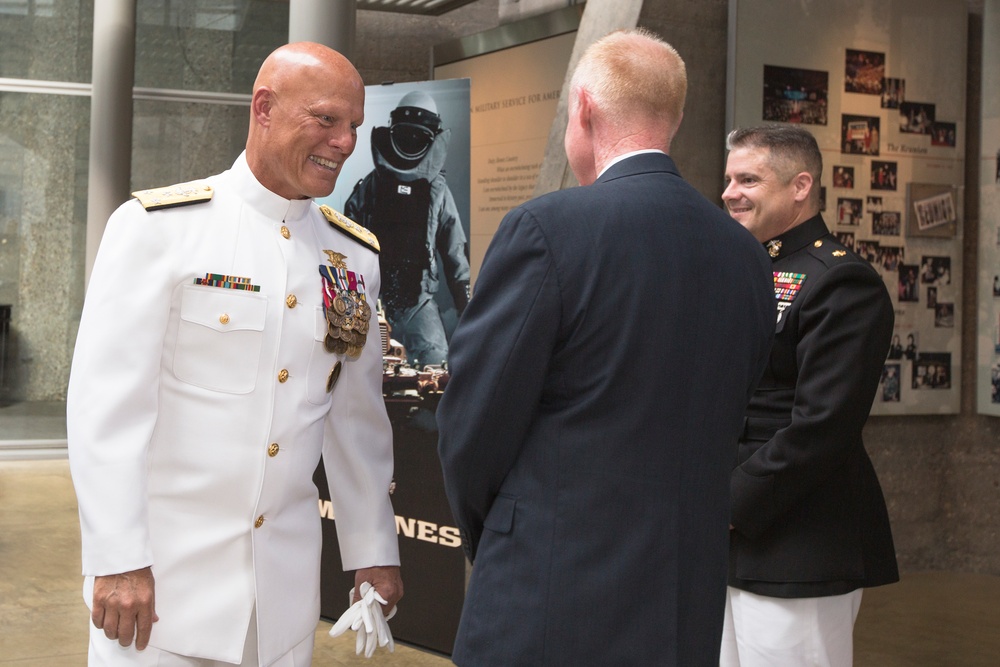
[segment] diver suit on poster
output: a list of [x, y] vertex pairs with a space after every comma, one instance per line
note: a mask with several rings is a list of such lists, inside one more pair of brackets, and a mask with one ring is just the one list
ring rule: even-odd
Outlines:
[[374, 169], [357, 184], [345, 204], [345, 214], [383, 237], [384, 241], [380, 259], [382, 274], [382, 303], [394, 337], [402, 343], [413, 365], [439, 364], [446, 360], [448, 351], [447, 335], [436, 298], [442, 269], [459, 316], [468, 302], [470, 277], [466, 237], [457, 208], [443, 172], [451, 130], [443, 129], [435, 100], [425, 92], [414, 91], [404, 95], [390, 115], [390, 126], [373, 128], [371, 141]]

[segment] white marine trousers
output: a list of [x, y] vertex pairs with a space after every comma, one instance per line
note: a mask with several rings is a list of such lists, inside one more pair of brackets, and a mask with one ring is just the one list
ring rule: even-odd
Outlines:
[[861, 602], [863, 588], [847, 594], [823, 597], [786, 599], [758, 595], [728, 586], [720, 661], [720, 667], [851, 667], [853, 663], [853, 628]]

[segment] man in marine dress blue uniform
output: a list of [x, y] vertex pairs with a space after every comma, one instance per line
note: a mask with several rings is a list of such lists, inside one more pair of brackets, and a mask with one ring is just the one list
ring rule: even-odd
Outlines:
[[852, 632], [863, 589], [899, 580], [887, 511], [879, 483], [862, 441], [862, 433], [883, 369], [893, 329], [893, 307], [879, 272], [832, 236], [819, 213], [822, 157], [814, 137], [805, 129], [788, 124], [736, 130], [729, 136], [724, 201], [728, 211], [766, 247], [772, 259], [777, 312], [774, 343], [767, 369], [748, 407], [731, 486], [733, 504], [727, 617], [721, 657], [722, 667], [844, 667], [852, 664]]

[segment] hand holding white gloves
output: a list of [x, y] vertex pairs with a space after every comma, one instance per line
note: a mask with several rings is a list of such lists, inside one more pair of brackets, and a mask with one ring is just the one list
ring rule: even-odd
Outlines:
[[[388, 603], [369, 582], [363, 582], [360, 587], [360, 600], [352, 604], [333, 626], [329, 633], [331, 637], [337, 637], [350, 629], [357, 632], [356, 647], [356, 654], [360, 655], [363, 649], [366, 658], [370, 658], [378, 647], [388, 646], [389, 652], [394, 652], [394, 642], [387, 622], [395, 615], [397, 609], [394, 605], [387, 615], [383, 613], [381, 605]], [[349, 603], [354, 599], [355, 588], [349, 592]]]

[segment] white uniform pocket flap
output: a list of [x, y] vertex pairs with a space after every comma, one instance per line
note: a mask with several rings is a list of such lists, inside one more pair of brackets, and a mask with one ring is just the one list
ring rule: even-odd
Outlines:
[[184, 321], [208, 327], [220, 332], [237, 331], [263, 331], [265, 323], [267, 299], [258, 293], [222, 288], [193, 285], [187, 285], [182, 298], [180, 317]]

